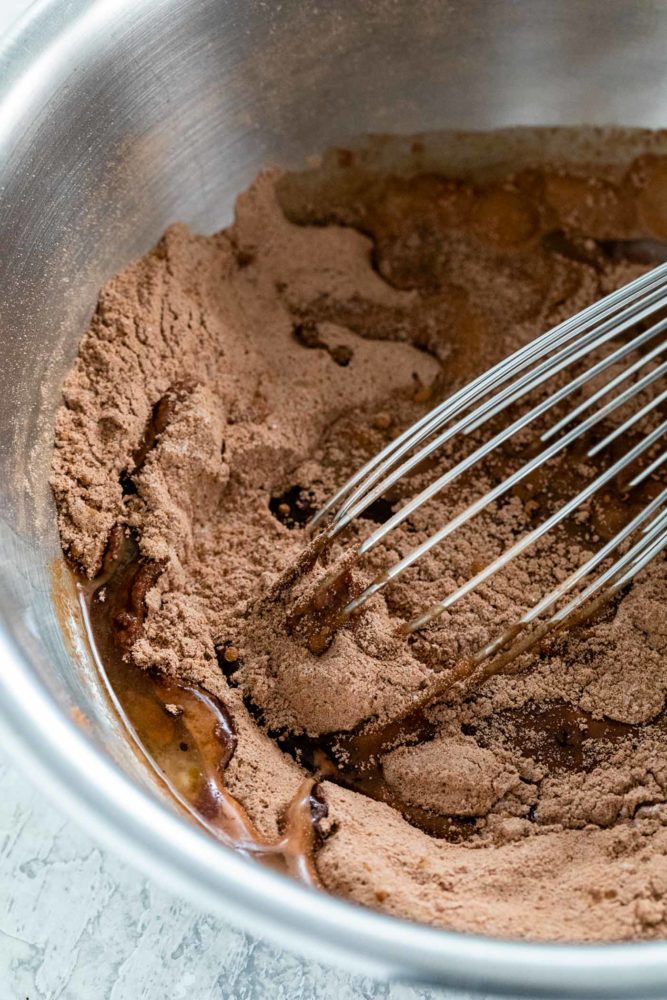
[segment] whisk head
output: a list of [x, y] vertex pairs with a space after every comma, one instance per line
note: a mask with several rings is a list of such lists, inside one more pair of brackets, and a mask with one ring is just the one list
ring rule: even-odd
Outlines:
[[[517, 467], [380, 574], [343, 609], [348, 616], [477, 515], [568, 449], [583, 447], [586, 457], [603, 463], [599, 472], [548, 516], [470, 578], [406, 625], [407, 633], [419, 630], [499, 572], [620, 476], [628, 492], [649, 480], [666, 461], [664, 405], [667, 401], [667, 264], [663, 264], [549, 330], [462, 388], [424, 415], [359, 470], [316, 515], [315, 523], [328, 519], [326, 533], [332, 540], [382, 496], [411, 481], [407, 478], [449, 442], [472, 445], [464, 456], [444, 468], [358, 545], [359, 556], [372, 550], [432, 498], [436, 497], [532, 424], [540, 447]], [[667, 545], [667, 488], [660, 490], [603, 545], [529, 609], [512, 628], [479, 651], [478, 660], [495, 653], [530, 626], [541, 634], [617, 593]]]

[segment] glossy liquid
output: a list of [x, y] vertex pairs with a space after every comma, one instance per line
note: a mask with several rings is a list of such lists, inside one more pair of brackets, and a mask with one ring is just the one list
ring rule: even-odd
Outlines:
[[313, 859], [317, 821], [323, 814], [324, 807], [316, 797], [315, 780], [307, 777], [300, 785], [285, 814], [282, 834], [275, 841], [260, 835], [241, 804], [224, 788], [224, 771], [235, 751], [236, 739], [232, 720], [218, 698], [198, 688], [178, 685], [135, 667], [126, 652], [142, 622], [144, 593], [151, 576], [149, 565], [139, 561], [135, 545], [125, 542], [120, 548], [111, 570], [92, 584], [78, 582], [80, 601], [90, 645], [115, 706], [140, 751], [175, 800], [202, 827], [229, 847], [259, 858], [313, 886], [320, 886]]

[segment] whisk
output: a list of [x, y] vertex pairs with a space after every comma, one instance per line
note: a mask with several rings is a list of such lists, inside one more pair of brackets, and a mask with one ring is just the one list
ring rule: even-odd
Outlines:
[[[408, 633], [417, 631], [479, 587], [533, 545], [627, 468], [632, 477], [627, 488], [637, 487], [667, 461], [663, 438], [667, 432], [667, 419], [644, 433], [642, 428], [662, 417], [661, 407], [667, 398], [667, 361], [666, 316], [659, 313], [667, 307], [667, 264], [663, 264], [549, 330], [450, 396], [397, 437], [349, 479], [316, 515], [314, 524], [329, 518], [325, 534], [332, 539], [448, 441], [484, 428], [486, 439], [408, 500], [358, 545], [359, 556], [370, 551], [424, 504], [443, 491], [524, 428], [546, 415], [550, 423], [540, 435], [540, 450], [373, 580], [342, 612], [347, 617], [404, 572], [430, 550], [574, 442], [601, 425], [613, 412], [620, 421], [587, 449], [589, 458], [602, 453], [615, 441], [614, 451], [601, 472], [554, 512], [459, 587], [405, 626]], [[667, 545], [667, 491], [666, 487], [618, 532], [525, 613], [518, 623], [479, 652], [477, 660], [497, 652], [523, 629], [539, 627], [541, 633], [567, 622], [585, 606], [614, 596]], [[566, 412], [549, 412], [575, 394], [576, 403]], [[618, 459], [618, 448], [633, 427], [632, 443]], [[495, 429], [499, 415], [511, 410], [499, 432]], [[536, 402], [532, 403], [540, 386], [545, 386]], [[557, 385], [546, 393], [553, 378]], [[650, 387], [650, 399], [642, 401]]]

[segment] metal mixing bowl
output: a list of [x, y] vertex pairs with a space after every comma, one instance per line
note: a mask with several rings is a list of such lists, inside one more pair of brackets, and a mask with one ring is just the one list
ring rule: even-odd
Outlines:
[[268, 160], [291, 165], [345, 137], [368, 132], [411, 133], [452, 127], [481, 128], [510, 124], [577, 123], [667, 126], [667, 4], [656, 0], [181, 0], [39, 0], [3, 51], [0, 66], [0, 490], [0, 718], [16, 759], [100, 839], [159, 880], [234, 921], [326, 961], [342, 961], [367, 973], [483, 991], [555, 997], [659, 997], [667, 993], [667, 943], [597, 946], [548, 946], [446, 933], [384, 917], [308, 890], [224, 849], [176, 815], [153, 787], [111, 712], [82, 640], [67, 577], [57, 572], [58, 545], [47, 482], [50, 429], [61, 383], [102, 282], [127, 261], [149, 248], [169, 222], [181, 220], [208, 232], [228, 221], [234, 196]]

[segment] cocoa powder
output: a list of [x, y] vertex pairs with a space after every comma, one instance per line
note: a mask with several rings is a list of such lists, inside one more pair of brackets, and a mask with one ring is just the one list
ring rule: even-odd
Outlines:
[[[565, 459], [491, 507], [314, 648], [307, 609], [333, 573], [352, 594], [485, 490], [534, 443], [529, 432], [405, 522], [360, 563], [351, 547], [433, 474], [425, 469], [365, 513], [345, 536], [319, 557], [303, 528], [310, 514], [364, 461], [445, 395], [535, 335], [649, 268], [667, 235], [656, 204], [667, 198], [667, 161], [655, 156], [636, 159], [621, 171], [546, 164], [483, 183], [432, 174], [407, 178], [353, 173], [313, 191], [312, 179], [267, 170], [238, 201], [234, 225], [213, 237], [194, 236], [180, 225], [169, 230], [155, 250], [107, 284], [65, 387], [57, 419], [52, 480], [64, 550], [83, 572], [94, 578], [121, 532], [132, 533], [150, 572], [138, 632], [128, 632], [132, 662], [212, 691], [233, 715], [238, 740], [224, 780], [262, 833], [274, 836], [305, 771], [319, 770], [328, 811], [315, 865], [329, 891], [390, 913], [457, 929], [504, 936], [586, 941], [665, 936], [667, 875], [667, 725], [662, 715], [667, 685], [664, 560], [654, 562], [628, 592], [591, 621], [521, 657], [509, 672], [429, 701], [415, 723], [410, 710], [459, 663], [557, 583], [611, 532], [620, 507], [613, 496], [592, 503], [457, 609], [408, 641], [396, 628], [463, 582], [549, 512], [594, 468], [585, 458]], [[450, 463], [461, 455], [459, 443], [447, 445], [437, 460]], [[456, 819], [457, 837], [443, 837], [439, 819]]]

